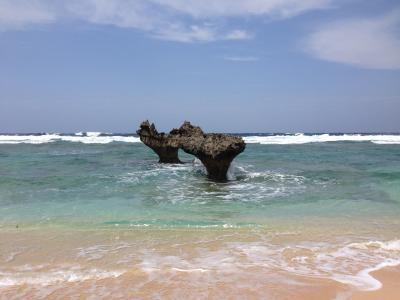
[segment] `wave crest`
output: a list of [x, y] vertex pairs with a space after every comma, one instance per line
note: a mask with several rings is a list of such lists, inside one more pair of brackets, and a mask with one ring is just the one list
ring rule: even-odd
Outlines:
[[327, 142], [371, 142], [377, 144], [400, 144], [400, 135], [373, 135], [351, 134], [336, 135], [326, 134], [304, 135], [306, 134], [297, 134], [293, 135], [282, 135], [260, 136], [247, 136], [243, 137], [246, 143], [269, 144], [275, 144], [279, 145], [292, 144], [320, 143]]
[[[312, 135], [302, 134], [269, 135], [242, 136], [246, 143], [253, 144], [274, 144], [278, 145], [295, 144], [320, 143], [327, 142], [371, 142], [377, 144], [400, 144], [400, 135], [374, 135], [352, 134], [333, 135], [331, 134], [318, 134]], [[72, 135], [51, 133], [47, 134], [37, 134], [15, 135], [10, 134], [0, 135], [0, 144], [40, 144], [60, 141], [71, 142], [79, 142], [87, 144], [105, 144], [113, 142], [121, 142], [138, 143], [141, 141], [138, 137], [126, 135], [120, 135], [104, 134], [100, 132], [78, 132]]]
[[99, 132], [88, 132], [84, 134], [80, 132], [74, 135], [47, 134], [41, 135], [0, 135], [0, 144], [41, 144], [57, 142], [78, 142], [86, 144], [106, 144], [114, 142], [139, 143], [141, 140], [137, 137], [131, 136], [109, 135], [103, 135]]

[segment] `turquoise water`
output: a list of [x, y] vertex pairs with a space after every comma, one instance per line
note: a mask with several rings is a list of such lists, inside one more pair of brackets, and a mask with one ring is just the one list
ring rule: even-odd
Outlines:
[[380, 219], [397, 217], [400, 212], [400, 144], [376, 144], [369, 141], [341, 141], [295, 144], [267, 144], [249, 143], [244, 153], [237, 157], [229, 173], [230, 182], [217, 184], [206, 179], [204, 168], [190, 155], [179, 153], [185, 164], [181, 165], [159, 165], [155, 154], [140, 142], [114, 142], [103, 144], [66, 141], [57, 141], [34, 144], [26, 143], [0, 144], [0, 227], [68, 226], [78, 227], [141, 226], [155, 226], [240, 227], [265, 225], [273, 220], [288, 221], [317, 218], [375, 218]]

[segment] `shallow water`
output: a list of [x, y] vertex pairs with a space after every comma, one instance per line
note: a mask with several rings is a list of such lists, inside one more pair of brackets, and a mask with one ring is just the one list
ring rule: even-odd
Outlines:
[[246, 137], [248, 144], [245, 152], [238, 156], [229, 172], [230, 182], [216, 183], [207, 180], [202, 165], [184, 152], [179, 154], [186, 163], [182, 165], [159, 165], [155, 155], [134, 137], [91, 134], [68, 136], [0, 136], [0, 294], [9, 297], [70, 297], [85, 292], [87, 296], [104, 297], [217, 298], [231, 294], [233, 298], [245, 295], [257, 298], [291, 297], [302, 289], [327, 281], [338, 283], [337, 292], [380, 289], [381, 283], [369, 274], [373, 270], [400, 264], [400, 139], [397, 135], [376, 136], [276, 135]]

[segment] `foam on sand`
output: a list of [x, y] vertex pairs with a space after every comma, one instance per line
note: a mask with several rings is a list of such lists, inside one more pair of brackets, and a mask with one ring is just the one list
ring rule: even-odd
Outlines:
[[[351, 286], [362, 291], [371, 291], [382, 288], [382, 283], [371, 275], [372, 272], [388, 267], [400, 265], [399, 240], [385, 241], [371, 241], [363, 243], [353, 243], [341, 246], [328, 243], [314, 243], [308, 242], [287, 246], [277, 245], [261, 242], [252, 242], [248, 243], [236, 242], [229, 243], [222, 249], [211, 251], [203, 249], [194, 259], [185, 259], [180, 256], [161, 256], [155, 253], [146, 253], [140, 266], [144, 272], [156, 274], [164, 279], [170, 272], [204, 273], [208, 272], [209, 276], [215, 276], [213, 280], [217, 281], [230, 276], [238, 276], [237, 280], [244, 282], [255, 274], [254, 268], [259, 269], [265, 280], [272, 280], [277, 271], [290, 275], [312, 278], [329, 279]], [[246, 279], [238, 278], [243, 275]]]
[[[93, 244], [83, 247], [74, 248], [73, 254], [76, 262], [72, 264], [63, 263], [35, 265], [19, 264], [3, 264], [0, 268], [0, 293], [14, 290], [23, 293], [19, 298], [25, 298], [37, 291], [48, 293], [55, 291], [70, 293], [67, 297], [83, 292], [79, 288], [91, 286], [91, 293], [112, 293], [109, 287], [126, 292], [134, 291], [136, 293], [146, 290], [146, 284], [167, 289], [178, 286], [185, 292], [190, 291], [201, 291], [203, 287], [217, 289], [219, 285], [234, 286], [237, 292], [252, 291], [262, 298], [262, 289], [258, 291], [253, 288], [281, 285], [288, 286], [308, 284], [309, 280], [331, 280], [348, 286], [349, 290], [371, 291], [381, 289], [382, 283], [371, 273], [386, 267], [400, 265], [400, 240], [391, 240], [383, 241], [367, 240], [352, 243], [348, 240], [318, 241], [294, 241], [282, 244], [267, 239], [252, 241], [231, 241], [232, 237], [238, 235], [232, 232], [200, 239], [195, 242], [173, 240], [171, 244], [157, 245], [153, 240], [143, 248], [136, 242], [131, 243], [125, 242]], [[178, 293], [176, 298], [182, 298], [182, 294]]]
[[41, 272], [35, 270], [28, 272], [24, 270], [8, 272], [0, 271], [0, 287], [16, 286], [21, 285], [49, 285], [63, 283], [81, 282], [87, 280], [97, 280], [109, 278], [114, 278], [118, 277], [124, 273], [123, 271], [109, 271], [98, 269], [86, 269], [86, 270], [76, 267], [71, 267], [69, 268], [55, 268], [49, 271]]

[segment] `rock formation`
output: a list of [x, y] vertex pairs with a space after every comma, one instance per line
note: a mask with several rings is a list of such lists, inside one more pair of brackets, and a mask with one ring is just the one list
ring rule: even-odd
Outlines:
[[209, 179], [220, 181], [227, 181], [227, 172], [232, 161], [237, 155], [244, 151], [245, 147], [245, 143], [241, 137], [224, 134], [209, 133], [205, 134], [200, 127], [194, 126], [185, 121], [179, 129], [174, 129], [168, 134], [158, 133], [154, 125], [146, 121], [140, 125], [140, 129], [137, 132], [142, 142], [158, 154], [161, 163], [180, 163], [178, 156], [179, 147], [186, 152], [195, 156], [201, 161], [206, 168]]
[[232, 161], [237, 155], [244, 151], [245, 147], [245, 143], [241, 137], [224, 134], [219, 134], [213, 133], [205, 134], [200, 127], [191, 125], [190, 122], [184, 122], [182, 126], [178, 129], [175, 129], [170, 132], [170, 135], [178, 136], [180, 141], [180, 148], [186, 152], [195, 156], [201, 161], [206, 168], [207, 172], [209, 178], [218, 181], [227, 181], [227, 172]]
[[158, 133], [154, 125], [154, 123], [150, 124], [148, 120], [141, 123], [140, 128], [137, 132], [139, 136], [141, 141], [155, 152], [159, 157], [159, 163], [181, 163], [178, 156], [179, 145], [180, 145], [179, 141], [175, 135], [170, 135], [163, 133]]

